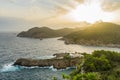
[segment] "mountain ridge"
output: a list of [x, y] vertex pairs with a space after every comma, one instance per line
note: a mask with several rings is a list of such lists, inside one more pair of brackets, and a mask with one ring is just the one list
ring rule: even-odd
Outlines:
[[115, 23], [103, 22], [98, 22], [100, 23], [96, 23], [92, 25], [91, 25], [84, 30], [80, 31], [77, 31], [64, 36], [63, 38], [65, 41], [65, 43], [70, 44], [77, 44], [95, 46], [115, 46], [120, 47], [120, 25], [114, 24]]
[[48, 38], [61, 37], [71, 33], [72, 32], [76, 31], [76, 29], [68, 28], [64, 28], [55, 30], [47, 27], [39, 27], [41, 28], [37, 27], [33, 27], [35, 28], [32, 28], [27, 31], [20, 32], [17, 36], [18, 37], [23, 37], [36, 38]]

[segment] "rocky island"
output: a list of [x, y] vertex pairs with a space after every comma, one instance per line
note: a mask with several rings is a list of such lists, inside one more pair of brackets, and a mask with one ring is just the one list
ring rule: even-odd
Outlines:
[[17, 60], [16, 61], [14, 64], [14, 66], [18, 65], [21, 66], [30, 67], [34, 66], [45, 67], [52, 66], [57, 69], [66, 69], [68, 67], [74, 67], [81, 62], [79, 55], [78, 57], [73, 57], [69, 55], [71, 54], [67, 53], [62, 53], [60, 54], [55, 54], [53, 55], [57, 57], [55, 57], [50, 59], [35, 59], [21, 58]]
[[41, 39], [45, 38], [49, 38], [60, 37], [70, 34], [70, 33], [75, 31], [79, 29], [66, 28], [60, 29], [55, 30], [47, 27], [39, 27], [41, 28], [37, 27], [33, 27], [35, 28], [32, 28], [27, 31], [20, 32], [17, 36], [17, 37], [21, 37], [34, 38]]

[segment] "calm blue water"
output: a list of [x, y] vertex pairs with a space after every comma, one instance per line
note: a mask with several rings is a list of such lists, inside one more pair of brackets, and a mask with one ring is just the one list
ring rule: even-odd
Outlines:
[[12, 66], [16, 59], [21, 58], [33, 58], [37, 59], [42, 58], [48, 58], [52, 56], [52, 55], [56, 53], [67, 52], [87, 52], [89, 53], [95, 50], [99, 50], [103, 49], [106, 50], [119, 51], [120, 53], [120, 48], [115, 48], [101, 47], [97, 47], [77, 45], [65, 45], [63, 41], [57, 40], [59, 38], [51, 38], [42, 40], [36, 39], [22, 38], [16, 37], [16, 34], [10, 33], [0, 33], [0, 80], [51, 80], [53, 76], [59, 77], [58, 78], [58, 80], [62, 80], [61, 78], [61, 74], [64, 73], [70, 74], [69, 73], [74, 69], [61, 70], [57, 71], [52, 68], [42, 68], [34, 67], [30, 68], [16, 67]]

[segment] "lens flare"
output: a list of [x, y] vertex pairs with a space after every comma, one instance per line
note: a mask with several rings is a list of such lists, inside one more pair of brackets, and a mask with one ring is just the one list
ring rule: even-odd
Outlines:
[[70, 10], [68, 14], [66, 16], [71, 19], [78, 22], [81, 21], [86, 21], [90, 23], [93, 23], [100, 20], [105, 21], [109, 21], [113, 20], [114, 16], [115, 15], [111, 12], [107, 12], [103, 10], [102, 10], [100, 1], [98, 0], [97, 1], [93, 0], [90, 2], [88, 2], [88, 0], [83, 4], [81, 4], [77, 5], [75, 9]]

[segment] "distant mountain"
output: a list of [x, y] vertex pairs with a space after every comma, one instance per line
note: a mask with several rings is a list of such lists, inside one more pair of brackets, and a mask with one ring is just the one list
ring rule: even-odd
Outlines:
[[89, 45], [106, 46], [110, 46], [114, 47], [115, 46], [120, 47], [120, 25], [115, 24], [106, 22], [99, 22], [97, 23], [96, 23], [90, 26], [84, 30], [80, 31], [77, 31], [69, 34], [63, 37], [63, 38], [65, 41], [65, 42], [69, 44], [70, 43], [76, 44]]
[[77, 31], [74, 29], [66, 28], [55, 30], [51, 29], [47, 27], [43, 27], [37, 28], [39, 27], [35, 27], [28, 30], [29, 31], [24, 31], [18, 34], [17, 36], [19, 37], [23, 37], [36, 38], [50, 38], [63, 36], [67, 35], [74, 31]]
[[56, 34], [57, 32], [59, 36], [64, 36], [70, 34], [72, 32], [76, 31], [78, 29], [72, 28], [63, 28], [61, 29], [55, 30]]

